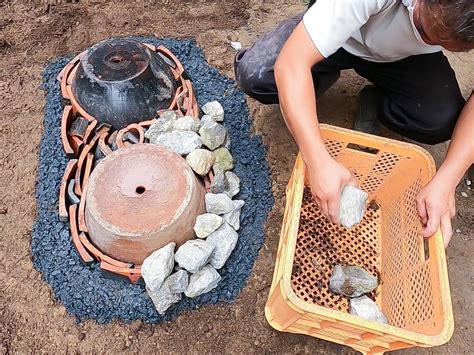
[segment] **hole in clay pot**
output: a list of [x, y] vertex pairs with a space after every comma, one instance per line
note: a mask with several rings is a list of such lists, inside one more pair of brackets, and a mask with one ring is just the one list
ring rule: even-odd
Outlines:
[[136, 193], [139, 194], [143, 194], [145, 191], [146, 190], [144, 186], [138, 186], [136, 189]]
[[117, 64], [121, 62], [122, 62], [122, 58], [117, 56], [113, 57], [109, 60], [113, 63]]

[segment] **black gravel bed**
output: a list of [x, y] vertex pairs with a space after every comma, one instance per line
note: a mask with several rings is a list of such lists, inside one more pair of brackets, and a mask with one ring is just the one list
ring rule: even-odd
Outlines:
[[60, 125], [62, 110], [62, 100], [57, 75], [72, 57], [62, 57], [49, 62], [43, 73], [43, 88], [46, 94], [44, 133], [40, 147], [36, 193], [37, 203], [37, 216], [32, 235], [32, 252], [35, 267], [51, 286], [57, 301], [63, 303], [70, 314], [74, 315], [79, 319], [94, 319], [101, 323], [106, 323], [116, 319], [128, 321], [140, 319], [147, 322], [158, 322], [172, 320], [184, 311], [194, 309], [202, 305], [234, 301], [245, 285], [264, 240], [264, 227], [267, 215], [273, 206], [269, 171], [261, 138], [251, 133], [252, 122], [243, 92], [238, 89], [234, 81], [222, 75], [207, 63], [201, 50], [193, 40], [158, 39], [153, 37], [133, 37], [155, 45], [163, 44], [178, 57], [193, 80], [199, 104], [202, 105], [209, 101], [218, 100], [225, 109], [225, 125], [228, 129], [231, 139], [231, 152], [235, 160], [234, 172], [241, 178], [241, 192], [234, 198], [246, 200], [242, 213], [238, 244], [225, 266], [218, 271], [223, 278], [216, 289], [193, 299], [185, 297], [177, 304], [171, 307], [164, 316], [158, 315], [143, 286], [105, 278], [100, 271], [98, 262], [88, 266], [83, 265], [72, 243], [68, 223], [61, 222], [58, 217], [58, 198], [61, 179], [67, 163], [60, 137]]

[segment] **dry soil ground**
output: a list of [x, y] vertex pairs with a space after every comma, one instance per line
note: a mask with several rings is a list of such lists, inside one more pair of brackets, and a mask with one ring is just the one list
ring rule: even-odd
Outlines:
[[[38, 146], [41, 139], [44, 98], [40, 89], [42, 68], [49, 59], [67, 53], [76, 53], [109, 36], [137, 34], [196, 38], [211, 64], [232, 77], [232, 61], [234, 53], [228, 44], [229, 40], [239, 40], [245, 45], [286, 17], [295, 14], [303, 8], [299, 0], [237, 0], [224, 2], [215, 0], [188, 1], [100, 2], [75, 0], [58, 5], [33, 4], [19, 1], [0, 1], [1, 109], [0, 123], [1, 159], [0, 182], [0, 353], [29, 353], [33, 352], [62, 353], [177, 352], [230, 352], [353, 353], [350, 349], [309, 337], [280, 333], [271, 329], [264, 319], [264, 306], [270, 286], [284, 204], [284, 189], [290, 174], [297, 150], [282, 121], [277, 107], [264, 107], [249, 99], [256, 132], [261, 133], [267, 146], [276, 205], [267, 222], [266, 245], [261, 251], [247, 286], [234, 304], [206, 307], [183, 315], [171, 323], [159, 325], [112, 323], [104, 326], [91, 321], [77, 324], [74, 318], [68, 315], [64, 307], [54, 301], [50, 288], [33, 268], [30, 253], [30, 236], [35, 214], [35, 186]], [[458, 214], [454, 223], [461, 232], [456, 234], [448, 250], [448, 258], [456, 326], [455, 334], [449, 344], [435, 349], [406, 351], [407, 354], [424, 353], [471, 353], [474, 348], [473, 315], [473, 245], [474, 199], [469, 191], [469, 198], [458, 197]], [[320, 114], [323, 119], [349, 127], [356, 108], [356, 92], [366, 83], [349, 71], [320, 101]], [[450, 56], [465, 94], [469, 94], [474, 84], [474, 56], [470, 54]], [[447, 146], [441, 145], [431, 150], [439, 162]]]

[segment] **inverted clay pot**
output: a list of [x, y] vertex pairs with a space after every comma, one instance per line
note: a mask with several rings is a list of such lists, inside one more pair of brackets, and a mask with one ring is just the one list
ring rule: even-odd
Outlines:
[[137, 144], [117, 150], [110, 154], [99, 163], [90, 176], [86, 189], [85, 219], [90, 239], [94, 245], [107, 255], [121, 261], [141, 265], [144, 259], [154, 251], [171, 242], [176, 242], [178, 246], [195, 237], [193, 227], [197, 216], [205, 212], [204, 199], [205, 189], [202, 183], [195, 175], [182, 157], [155, 145], [149, 144]]
[[72, 92], [80, 107], [91, 116], [102, 122], [108, 123], [115, 129], [120, 129], [130, 124], [148, 120], [155, 117], [157, 111], [168, 108], [172, 102], [177, 88], [177, 83], [169, 66], [157, 52], [151, 50], [142, 43], [128, 39], [112, 39], [100, 42], [89, 49], [82, 58], [73, 79], [72, 86]]

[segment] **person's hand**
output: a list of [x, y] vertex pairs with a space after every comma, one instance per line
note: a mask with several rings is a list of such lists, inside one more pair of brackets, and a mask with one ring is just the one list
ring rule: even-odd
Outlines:
[[316, 167], [307, 166], [309, 182], [313, 196], [318, 206], [325, 216], [333, 223], [340, 224], [339, 217], [339, 206], [340, 198], [343, 188], [347, 185], [357, 186], [357, 180], [351, 172], [341, 164], [336, 162], [333, 158], [329, 157], [323, 161], [320, 161]]
[[451, 239], [453, 233], [452, 231], [451, 220], [455, 215], [455, 186], [449, 183], [438, 176], [435, 176], [420, 192], [417, 198], [417, 209], [423, 225], [422, 234], [425, 238], [432, 236], [434, 234], [441, 228], [441, 232], [444, 240], [445, 247], [447, 247]]

